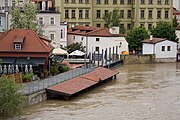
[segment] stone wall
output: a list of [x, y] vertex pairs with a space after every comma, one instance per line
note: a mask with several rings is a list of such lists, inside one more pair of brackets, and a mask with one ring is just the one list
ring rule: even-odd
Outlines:
[[26, 96], [25, 97], [23, 106], [26, 107], [39, 103], [45, 100], [47, 100], [47, 95], [45, 90], [39, 92]]
[[157, 63], [165, 63], [176, 62], [176, 58], [156, 58], [155, 61]]
[[125, 65], [130, 64], [146, 64], [155, 63], [155, 55], [123, 55], [122, 54], [121, 59], [123, 59]]

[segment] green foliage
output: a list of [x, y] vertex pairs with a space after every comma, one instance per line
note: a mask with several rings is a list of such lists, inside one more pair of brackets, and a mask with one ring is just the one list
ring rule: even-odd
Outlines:
[[152, 28], [151, 33], [153, 36], [153, 37], [162, 38], [167, 38], [167, 39], [176, 41], [176, 37], [177, 37], [175, 33], [175, 29], [171, 23], [169, 22], [163, 21], [161, 21], [157, 23], [157, 26]]
[[125, 31], [125, 29], [122, 25], [121, 27], [121, 23], [119, 9], [114, 9], [113, 12], [109, 12], [108, 14], [103, 16], [103, 19], [108, 28], [115, 27], [119, 27], [120, 29], [120, 33], [124, 33]]
[[179, 24], [177, 19], [176, 16], [174, 16], [173, 21], [173, 27], [176, 28]]
[[13, 8], [11, 15], [12, 13], [12, 22], [11, 27], [14, 28], [20, 28], [31, 29], [35, 31], [37, 31], [36, 13], [36, 6], [34, 4], [30, 3], [28, 3], [24, 4], [23, 9], [25, 11], [21, 12], [21, 11], [19, 3], [18, 2], [18, 6], [14, 7], [14, 10]]
[[142, 40], [143, 40], [149, 37], [148, 32], [145, 27], [136, 27], [134, 28], [127, 33], [127, 35], [126, 39], [128, 42], [129, 43], [129, 47], [130, 51], [135, 50], [136, 51], [142, 48], [142, 42], [141, 44]]
[[53, 61], [50, 67], [50, 71], [53, 75], [57, 73], [58, 72], [58, 68], [57, 63], [56, 61]]
[[32, 81], [34, 74], [32, 73], [25, 73], [25, 75], [24, 73], [22, 77], [23, 81], [28, 82], [28, 81]]
[[70, 53], [76, 50], [79, 50], [84, 52], [84, 48], [86, 47], [82, 46], [82, 43], [79, 43], [77, 42], [72, 44], [68, 46], [67, 45], [67, 49], [68, 53]]
[[71, 68], [66, 65], [62, 66], [59, 68], [59, 70], [61, 73], [64, 72], [69, 71]]
[[2, 76], [4, 77], [0, 77], [0, 118], [5, 117], [13, 117], [11, 116], [16, 115], [20, 113], [21, 113], [22, 104], [23, 100], [23, 97], [21, 93], [17, 92], [18, 86], [17, 86], [12, 78], [8, 78], [7, 76]]

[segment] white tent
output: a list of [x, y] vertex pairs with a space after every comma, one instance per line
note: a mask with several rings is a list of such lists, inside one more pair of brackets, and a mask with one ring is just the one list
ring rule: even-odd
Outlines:
[[56, 55], [67, 55], [68, 53], [68, 52], [60, 48], [56, 48], [53, 50], [53, 54]]
[[85, 55], [85, 53], [81, 51], [77, 50], [74, 51], [68, 55], [72, 56], [81, 56]]

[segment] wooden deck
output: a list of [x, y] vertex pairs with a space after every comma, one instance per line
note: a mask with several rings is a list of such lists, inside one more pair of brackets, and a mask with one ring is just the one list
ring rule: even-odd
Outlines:
[[86, 89], [91, 87], [104, 81], [109, 80], [114, 78], [115, 79], [118, 72], [114, 71], [111, 70], [106, 68], [100, 67], [95, 70], [91, 72], [84, 75], [79, 76], [70, 80], [64, 82], [48, 88], [46, 90], [48, 95], [53, 96], [53, 95], [58, 96], [62, 96], [67, 99], [72, 96]]

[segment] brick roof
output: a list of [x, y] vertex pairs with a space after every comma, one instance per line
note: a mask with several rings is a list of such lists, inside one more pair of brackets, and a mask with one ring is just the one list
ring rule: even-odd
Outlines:
[[0, 32], [0, 38], [3, 36], [4, 32]]
[[175, 8], [173, 8], [173, 15], [180, 15], [180, 12]]
[[[48, 53], [46, 52], [51, 52], [53, 49], [53, 47], [47, 45], [47, 41], [45, 41], [38, 36], [34, 31], [26, 29], [12, 29], [8, 31], [3, 34], [0, 38], [0, 52], [33, 52], [37, 53], [41, 52], [45, 53], [44, 52]], [[14, 47], [14, 41], [18, 42], [17, 38], [18, 39], [19, 37], [21, 42], [23, 38], [23, 40], [22, 49], [20, 50], [15, 50]]]
[[125, 34], [112, 34], [110, 33], [108, 28], [102, 28], [94, 27], [80, 26], [76, 26], [73, 28], [68, 29], [68, 34], [78, 35], [87, 36], [92, 36], [107, 37], [125, 37]]
[[[142, 42], [144, 43], [155, 44], [159, 42], [161, 42], [169, 39], [164, 38], [153, 38], [152, 40], [148, 39], [143, 40]], [[174, 42], [176, 41], [171, 41]], [[170, 41], [171, 40], [169, 40], [169, 41]]]

